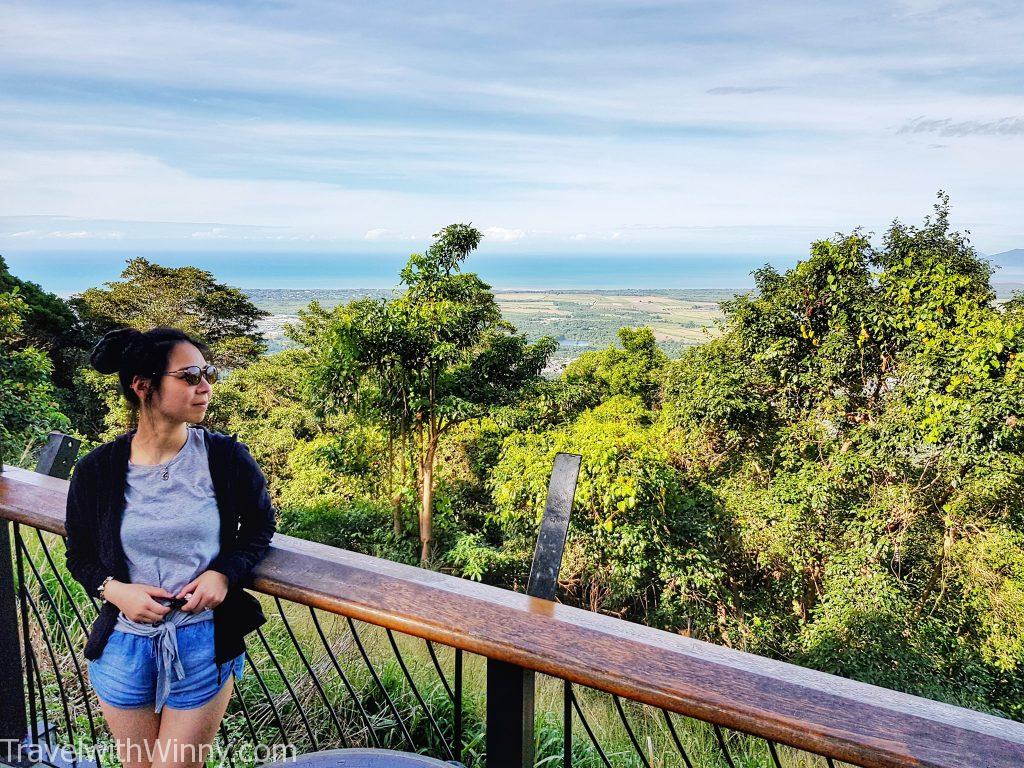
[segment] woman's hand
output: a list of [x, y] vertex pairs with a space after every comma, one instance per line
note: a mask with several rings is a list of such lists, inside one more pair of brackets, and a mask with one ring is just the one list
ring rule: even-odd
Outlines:
[[191, 595], [188, 600], [179, 610], [186, 611], [198, 611], [208, 608], [216, 608], [224, 599], [228, 590], [228, 579], [226, 575], [214, 570], [207, 570], [181, 589], [177, 596], [184, 597]]
[[173, 598], [172, 594], [164, 588], [145, 584], [127, 583], [111, 580], [104, 589], [104, 594], [107, 600], [116, 605], [127, 618], [137, 622], [152, 623], [163, 618], [171, 609], [159, 603], [153, 598], [158, 597]]

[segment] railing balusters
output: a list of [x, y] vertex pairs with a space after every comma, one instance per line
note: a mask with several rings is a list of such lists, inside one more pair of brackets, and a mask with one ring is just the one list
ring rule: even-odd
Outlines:
[[406, 665], [395, 640], [392, 631], [386, 628], [386, 633], [397, 661], [417, 700], [424, 712], [433, 729], [437, 734], [447, 753], [450, 759], [454, 760], [454, 753], [450, 747], [444, 734], [438, 725], [430, 710], [419, 691]]
[[678, 752], [683, 760], [685, 768], [694, 768], [692, 763], [677, 733], [671, 718], [670, 714], [667, 710], [661, 709], [671, 737]]
[[223, 721], [219, 725], [219, 733], [220, 739], [223, 745], [224, 751], [229, 763], [229, 768], [234, 768], [234, 761], [232, 757], [233, 744], [229, 741], [229, 737]]
[[314, 750], [319, 750], [319, 744], [317, 739], [309, 722], [305, 709], [299, 701], [297, 696], [285, 672], [269, 644], [261, 628], [257, 628], [255, 631], [267, 652], [268, 656], [275, 667], [281, 679], [289, 693], [299, 712], [300, 717], [304, 725]]
[[735, 768], [734, 762], [730, 753], [721, 728], [716, 724], [713, 727], [718, 743], [725, 758], [728, 768]]
[[31, 595], [26, 592], [26, 596], [31, 610], [40, 628], [45, 645], [52, 664], [64, 713], [66, 731], [68, 739], [66, 743], [74, 743], [74, 732], [70, 710], [60, 671], [60, 666], [51, 641], [49, 633], [46, 628], [46, 623], [43, 619], [37, 606]]
[[[27, 629], [25, 633], [26, 641], [26, 663], [28, 670], [27, 680], [29, 689], [30, 729], [29, 737], [32, 744], [37, 744], [40, 736], [38, 730], [38, 717], [35, 705], [35, 692], [38, 685], [41, 712], [45, 730], [45, 724], [49, 723], [45, 693], [34, 650], [30, 643]], [[24, 614], [27, 625], [28, 610], [26, 601], [26, 608]]]
[[618, 696], [613, 695], [612, 698], [619, 717], [624, 726], [628, 736], [633, 746], [641, 760], [645, 768], [651, 768], [650, 764], [642, 749], [634, 732], [627, 719], [620, 700]]
[[369, 737], [377, 747], [381, 746], [379, 739], [359, 696], [338, 661], [322, 628], [314, 608], [309, 606], [309, 610], [316, 629], [338, 675], [349, 694], [363, 721]]
[[281, 735], [283, 744], [288, 747], [292, 744], [273, 697], [250, 653], [247, 649], [245, 653], [247, 659], [267, 702], [271, 708], [278, 730]]
[[19, 531], [16, 537], [16, 543], [21, 549], [43, 594], [57, 617], [57, 625], [66, 643], [76, 674], [86, 709], [90, 732], [95, 743], [96, 737], [96, 729], [84, 674], [75, 650], [75, 646], [61, 618], [60, 610], [48, 588], [45, 584], [39, 571], [29, 555], [27, 548]]
[[349, 628], [361, 656], [368, 670], [377, 686], [383, 695], [388, 706], [396, 719], [396, 723], [401, 729], [406, 742], [411, 745], [415, 743], [399, 713], [397, 708], [383, 683], [377, 673], [372, 664], [351, 618], [346, 617]]
[[571, 702], [584, 729], [598, 753], [606, 768], [613, 768], [608, 758], [595, 735], [588, 721], [583, 712], [574, 692], [570, 689], [569, 695]]
[[279, 597], [275, 596], [274, 600], [287, 632], [301, 660], [328, 710], [344, 746], [348, 747], [348, 741], [334, 708], [322, 686], [320, 681], [306, 657], [297, 638], [286, 616], [284, 608]]
[[[85, 621], [71, 592], [60, 572], [52, 556], [40, 529], [35, 529], [39, 541], [43, 552], [54, 576], [60, 585], [62, 590], [73, 610], [80, 626], [85, 633], [88, 634], [89, 628], [89, 624]], [[96, 597], [82, 590], [88, 596], [92, 603], [94, 610], [94, 614], [98, 614], [99, 610], [99, 606]]]
[[[242, 710], [243, 716], [251, 737], [251, 743], [255, 745], [259, 743], [259, 739], [256, 733], [249, 710], [239, 686], [235, 685], [233, 689], [233, 694], [239, 703]], [[246, 653], [246, 660], [251, 665], [251, 657]]]
[[[50, 719], [46, 702], [45, 689], [43, 684], [41, 670], [34, 650], [30, 646], [29, 653], [30, 681], [34, 676], [36, 686], [40, 692], [40, 704], [43, 726], [43, 733], [39, 732], [35, 714], [32, 715], [33, 721], [31, 726], [32, 732], [32, 744], [36, 745], [40, 743], [40, 738], [45, 738], [48, 745], [49, 741]], [[34, 704], [34, 699], [30, 699], [30, 704]], [[32, 706], [33, 714], [36, 709]]]
[[454, 694], [441, 667], [435, 652], [433, 644], [431, 640], [424, 640], [425, 644], [427, 648], [430, 658], [438, 674], [440, 680], [450, 699], [454, 702]]

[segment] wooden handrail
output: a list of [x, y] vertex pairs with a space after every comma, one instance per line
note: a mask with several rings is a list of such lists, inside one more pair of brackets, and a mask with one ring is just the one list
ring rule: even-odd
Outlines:
[[[447, 575], [277, 534], [270, 552], [256, 570], [252, 589], [508, 662], [657, 707], [870, 768], [1021, 768], [1024, 764], [1024, 724], [780, 662], [598, 614]], [[7, 466], [0, 476], [0, 517], [63, 535], [67, 482]]]

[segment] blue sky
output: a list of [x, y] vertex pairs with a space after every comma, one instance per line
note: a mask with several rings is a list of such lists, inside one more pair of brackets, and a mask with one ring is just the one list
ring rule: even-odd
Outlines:
[[0, 251], [14, 268], [58, 279], [76, 258], [112, 277], [132, 253], [228, 254], [337, 254], [340, 259], [387, 262], [427, 244], [431, 233], [451, 221], [471, 221], [486, 233], [482, 252], [534, 264], [541, 257], [642, 259], [657, 255], [735, 260], [799, 258], [813, 239], [860, 225], [879, 232], [895, 217], [914, 222], [929, 212], [939, 187], [952, 194], [955, 226], [971, 229], [974, 245], [987, 254], [1024, 246], [1024, 11], [1018, 2], [787, 3], [660, 3], [591, 1], [586, 3], [208, 3], [0, 2]]

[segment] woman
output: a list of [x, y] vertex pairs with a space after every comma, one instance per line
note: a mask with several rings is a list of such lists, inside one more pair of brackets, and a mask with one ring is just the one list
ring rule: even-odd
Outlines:
[[245, 635], [266, 622], [258, 600], [241, 588], [251, 582], [251, 571], [267, 552], [276, 526], [265, 478], [243, 442], [200, 426], [210, 400], [218, 371], [205, 360], [210, 350], [179, 330], [159, 326], [146, 333], [127, 328], [108, 333], [94, 348], [90, 362], [101, 373], [117, 373], [137, 427], [88, 453], [78, 461], [69, 486], [66, 521], [67, 567], [74, 578], [102, 602], [85, 647], [88, 675], [117, 744], [120, 760], [128, 768], [203, 766], [230, 699], [233, 675], [243, 678]]

